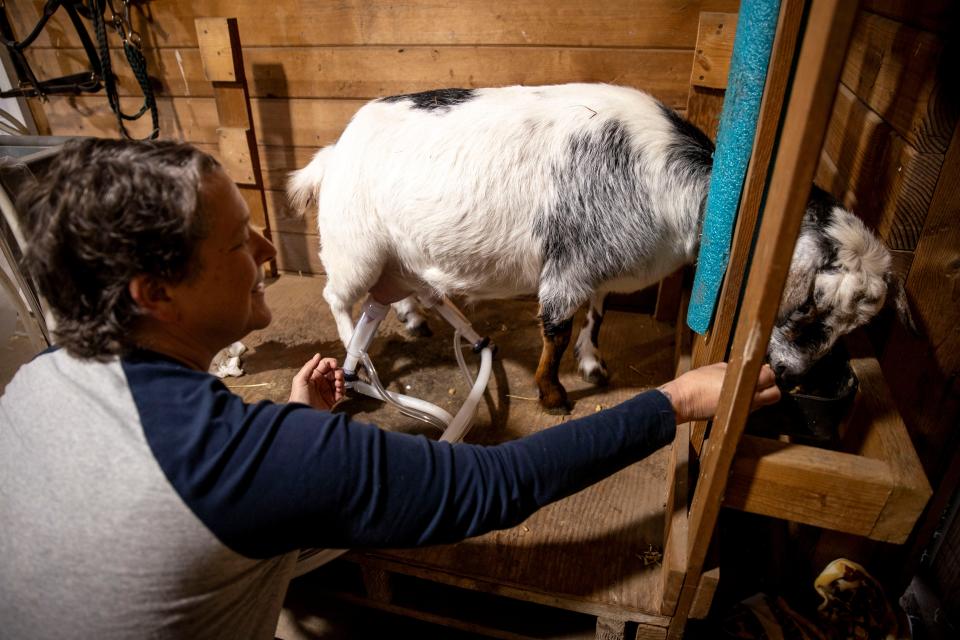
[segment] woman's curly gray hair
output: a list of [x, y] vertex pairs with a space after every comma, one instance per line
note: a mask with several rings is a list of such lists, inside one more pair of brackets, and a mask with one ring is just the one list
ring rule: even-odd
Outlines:
[[27, 239], [23, 263], [49, 304], [56, 321], [54, 332], [57, 343], [75, 356], [102, 360], [132, 348], [131, 333], [142, 311], [129, 294], [128, 285], [133, 277], [144, 273], [175, 284], [188, 277], [199, 242], [208, 230], [199, 205], [199, 191], [202, 177], [219, 166], [216, 160], [191, 145], [169, 141], [140, 142], [100, 139], [85, 139], [66, 143], [41, 179], [22, 190], [17, 204]]

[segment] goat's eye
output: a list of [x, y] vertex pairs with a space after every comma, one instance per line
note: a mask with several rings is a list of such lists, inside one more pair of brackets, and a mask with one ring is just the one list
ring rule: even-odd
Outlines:
[[809, 299], [796, 308], [792, 316], [794, 320], [803, 320], [808, 319], [814, 315], [816, 310], [812, 300]]

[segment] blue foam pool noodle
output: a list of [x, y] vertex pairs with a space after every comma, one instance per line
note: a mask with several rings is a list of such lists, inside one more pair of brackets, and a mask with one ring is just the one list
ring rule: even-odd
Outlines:
[[705, 209], [698, 260], [687, 317], [688, 327], [702, 335], [709, 329], [728, 261], [735, 218], [746, 172], [753, 145], [762, 95], [779, 12], [780, 0], [742, 0], [740, 7], [726, 93], [721, 115], [713, 167]]

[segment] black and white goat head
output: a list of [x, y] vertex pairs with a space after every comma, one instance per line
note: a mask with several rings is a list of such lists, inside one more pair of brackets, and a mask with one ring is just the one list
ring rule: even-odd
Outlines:
[[[711, 169], [713, 145], [706, 135], [649, 95], [633, 89], [601, 84], [442, 90], [373, 100], [358, 111], [336, 144], [320, 150], [308, 166], [292, 174], [288, 189], [294, 209], [317, 204], [321, 256], [328, 278], [324, 293], [345, 346], [353, 332], [352, 305], [374, 287], [401, 281], [413, 292], [483, 299], [538, 295], [544, 348], [536, 374], [541, 403], [550, 412], [567, 412], [570, 406], [558, 377], [559, 361], [570, 341], [575, 311], [588, 303], [586, 322], [574, 345], [583, 377], [601, 385], [609, 378], [596, 341], [607, 293], [638, 291], [695, 259]], [[769, 354], [772, 362], [785, 373], [798, 373], [812, 364], [842, 334], [872, 318], [892, 290], [900, 302], [887, 251], [849, 212], [812, 200]], [[393, 305], [414, 332], [424, 321], [410, 298]]]
[[786, 380], [796, 379], [807, 371], [834, 346], [838, 338], [867, 323], [887, 304], [893, 305], [905, 325], [916, 333], [901, 278], [892, 271], [890, 252], [859, 218], [821, 189], [813, 186], [792, 259], [776, 321], [768, 348], [768, 359], [779, 379]]

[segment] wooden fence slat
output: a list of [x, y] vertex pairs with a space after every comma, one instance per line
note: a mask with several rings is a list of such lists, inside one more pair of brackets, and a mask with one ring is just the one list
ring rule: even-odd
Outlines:
[[871, 110], [842, 84], [838, 90], [823, 150], [832, 163], [818, 169], [818, 181], [875, 229], [891, 249], [912, 251], [916, 246], [943, 161], [943, 153], [920, 153], [905, 141], [881, 116]]
[[220, 18], [198, 18], [195, 24], [198, 40], [198, 46], [205, 76], [209, 82], [237, 82], [241, 77], [238, 71], [238, 61], [234, 54], [234, 45], [240, 43], [235, 43], [232, 38], [230, 21]]
[[957, 120], [960, 103], [950, 97], [954, 93], [950, 78], [955, 69], [946, 67], [948, 61], [943, 57], [944, 42], [935, 35], [865, 11], [861, 11], [851, 41], [841, 78], [844, 85], [873, 111], [880, 114], [908, 143], [921, 152], [945, 153]]
[[847, 46], [855, 15], [856, 5], [837, 0], [813, 0], [810, 6], [769, 183], [769, 191], [733, 340], [730, 362], [721, 392], [712, 434], [704, 451], [699, 479], [690, 510], [688, 572], [670, 631], [681, 630], [695, 598], [694, 587], [699, 581], [727, 486], [729, 473], [741, 438], [783, 287], [830, 112], [830, 104], [838, 82], [842, 61], [833, 53]]
[[[90, 136], [119, 138], [115, 116], [111, 110], [106, 97], [98, 96], [83, 96], [73, 97], [51, 96], [45, 108], [51, 136]], [[216, 106], [212, 98], [190, 98], [174, 99], [157, 97], [161, 138], [201, 143], [216, 144], [218, 123]], [[150, 118], [143, 118], [125, 124], [132, 137], [143, 138], [151, 132]], [[121, 104], [126, 113], [139, 107], [143, 100], [131, 97], [121, 99]]]
[[960, 126], [958, 126], [945, 158], [940, 176], [906, 282], [907, 293], [913, 307], [914, 317], [924, 333], [920, 336], [913, 335], [899, 323], [894, 323], [881, 357], [882, 366], [899, 409], [909, 427], [921, 459], [935, 486], [941, 477], [956, 439], [956, 429], [951, 429], [960, 416], [960, 325], [960, 221], [957, 212], [960, 208]]
[[861, 8], [887, 17], [937, 33], [949, 33], [951, 26], [956, 27], [955, 0], [924, 0], [920, 2], [913, 0], [862, 0]]
[[[261, 99], [250, 102], [259, 143], [282, 147], [297, 146], [316, 148], [335, 142], [344, 128], [363, 101], [339, 100], [277, 100]], [[213, 98], [157, 98], [160, 115], [161, 138], [217, 145], [219, 121], [216, 104]], [[117, 137], [116, 120], [105, 97], [51, 97], [46, 109], [52, 135]], [[132, 135], [141, 137], [150, 132], [149, 122], [142, 119], [127, 125]], [[136, 98], [121, 99], [125, 109], [140, 105]]]
[[[197, 47], [197, 36], [193, 27], [195, 18], [226, 16], [237, 17], [243, 46], [302, 45], [392, 45], [396, 43], [434, 45], [482, 44], [638, 47], [659, 48], [692, 47], [695, 38], [697, 14], [701, 11], [736, 11], [738, 0], [707, 0], [679, 3], [660, 0], [607, 0], [591, 3], [580, 0], [528, 0], [520, 4], [511, 0], [463, 0], [440, 3], [393, 3], [364, 0], [342, 0], [338, 2], [318, 2], [314, 0], [275, 0], [269, 3], [229, 0], [166, 0], [133, 5], [134, 28], [140, 32], [148, 46]], [[36, 43], [40, 46], [81, 46], [65, 12], [56, 13]], [[7, 3], [15, 34], [22, 38], [38, 22], [43, 1]]]
[[[718, 299], [713, 324], [707, 334], [694, 336], [691, 355], [693, 368], [724, 360], [732, 332], [745, 276], [745, 268], [751, 250], [755, 227], [765, 191], [773, 148], [778, 129], [790, 72], [792, 67], [805, 4], [800, 0], [789, 0], [782, 3], [780, 21], [772, 48], [766, 83], [759, 113], [753, 154], [746, 174], [725, 276]], [[707, 421], [697, 421], [692, 425], [691, 434], [694, 449], [700, 453], [707, 426]]]
[[[601, 82], [634, 86], [648, 91], [675, 108], [683, 108], [692, 51], [688, 49], [619, 49], [607, 48], [573, 49], [557, 47], [432, 47], [414, 46], [376, 47], [280, 47], [244, 49], [243, 59], [251, 97], [332, 98], [368, 99], [445, 87], [475, 88], [489, 86], [557, 84], [570, 81]], [[149, 49], [145, 51], [150, 75], [158, 81], [159, 93], [168, 97], [205, 97], [213, 95], [197, 49]], [[79, 72], [89, 67], [82, 49], [42, 49], [31, 54], [37, 72], [44, 78]], [[113, 51], [113, 67], [119, 81], [118, 90], [122, 96], [140, 96], [140, 89], [132, 71], [119, 51]], [[228, 67], [222, 56], [213, 58]]]
[[726, 89], [730, 64], [736, 32], [737, 13], [704, 12], [700, 14], [697, 42], [689, 85], [717, 89]]

